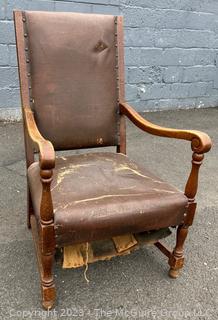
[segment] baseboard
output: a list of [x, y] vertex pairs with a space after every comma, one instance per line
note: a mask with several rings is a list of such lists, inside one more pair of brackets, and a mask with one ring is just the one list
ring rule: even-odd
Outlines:
[[0, 108], [0, 121], [14, 121], [12, 122], [16, 121], [20, 121], [22, 118], [21, 108]]

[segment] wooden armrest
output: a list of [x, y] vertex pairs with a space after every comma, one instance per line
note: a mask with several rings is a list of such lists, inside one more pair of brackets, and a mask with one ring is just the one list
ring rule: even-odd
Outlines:
[[191, 147], [194, 152], [201, 154], [205, 153], [209, 151], [212, 145], [210, 137], [205, 133], [199, 131], [191, 130], [185, 130], [166, 128], [152, 123], [146, 120], [135, 111], [131, 106], [126, 103], [120, 103], [120, 113], [126, 116], [138, 127], [142, 130], [154, 135], [171, 138], [182, 139], [191, 141]]
[[40, 168], [43, 170], [50, 170], [54, 168], [55, 166], [55, 152], [53, 146], [51, 142], [43, 138], [43, 137], [40, 133], [37, 127], [32, 110], [28, 107], [23, 107], [24, 113], [24, 119], [28, 135], [33, 143], [36, 145], [39, 150], [39, 155]]

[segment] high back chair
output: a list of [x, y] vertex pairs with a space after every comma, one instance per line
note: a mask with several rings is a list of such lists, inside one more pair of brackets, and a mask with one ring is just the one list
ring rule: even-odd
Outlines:
[[[169, 275], [175, 279], [184, 263], [183, 249], [189, 226], [192, 225], [196, 207], [195, 197], [197, 190], [199, 168], [206, 152], [211, 149], [211, 140], [206, 134], [198, 131], [179, 130], [161, 127], [151, 123], [142, 117], [125, 101], [124, 82], [123, 18], [119, 16], [89, 14], [24, 11], [15, 11], [14, 14], [22, 106], [26, 155], [28, 190], [28, 227], [32, 229], [37, 251], [41, 282], [43, 307], [49, 310], [54, 304], [56, 295], [52, 269], [56, 249], [79, 243], [89, 243], [127, 234], [137, 234], [142, 232], [176, 226], [177, 230], [176, 244], [174, 250], [169, 250], [157, 239], [155, 245], [167, 256], [170, 267]], [[153, 135], [190, 141], [193, 153], [191, 171], [184, 193], [139, 166], [126, 156], [126, 143], [125, 120], [127, 116], [138, 128]], [[98, 147], [115, 146], [116, 152], [94, 152], [64, 157], [55, 157], [55, 151]], [[38, 162], [34, 156], [34, 152], [38, 152]]]

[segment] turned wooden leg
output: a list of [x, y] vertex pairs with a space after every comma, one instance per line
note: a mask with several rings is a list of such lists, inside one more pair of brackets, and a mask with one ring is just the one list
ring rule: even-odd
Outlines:
[[[188, 227], [192, 225], [195, 213], [196, 208], [195, 197], [197, 190], [199, 169], [202, 163], [204, 156], [203, 154], [194, 152], [192, 156], [192, 168], [185, 189], [185, 194], [188, 199], [188, 206], [186, 214], [184, 216], [184, 223], [177, 228], [177, 236], [176, 245], [169, 259], [170, 270], [169, 271], [169, 276], [173, 278], [178, 278], [180, 269], [184, 266], [184, 243], [188, 233]], [[195, 145], [196, 141], [195, 138], [192, 142], [192, 149], [194, 150], [197, 149]]]
[[42, 196], [40, 210], [40, 224], [39, 228], [40, 238], [40, 248], [41, 264], [42, 268], [41, 273], [42, 302], [43, 307], [47, 310], [52, 308], [54, 306], [56, 294], [54, 283], [53, 274], [53, 267], [55, 251], [55, 244], [54, 221], [52, 199], [50, 190], [50, 186], [52, 179], [52, 170], [41, 170], [40, 173], [42, 185]]
[[56, 297], [56, 292], [54, 282], [53, 273], [53, 269], [54, 255], [41, 255], [41, 263], [42, 267], [41, 274], [41, 279], [42, 299], [42, 303], [43, 307], [47, 310], [51, 309], [54, 305]]
[[180, 271], [182, 268], [184, 264], [184, 243], [188, 233], [188, 226], [186, 225], [179, 225], [177, 229], [177, 234], [176, 245], [173, 251], [171, 257], [170, 255], [169, 260], [168, 262], [170, 266], [169, 275], [172, 278], [177, 278], [179, 275]]
[[40, 242], [40, 240], [38, 232], [38, 228], [37, 226], [38, 224], [34, 215], [31, 215], [30, 219], [33, 238], [36, 250], [38, 265], [40, 276], [40, 282], [42, 294], [42, 303], [43, 307], [47, 310], [51, 309], [54, 305], [56, 296], [56, 292], [54, 283], [53, 272], [54, 255], [54, 251], [43, 255], [42, 246], [39, 244], [42, 243], [42, 238]]

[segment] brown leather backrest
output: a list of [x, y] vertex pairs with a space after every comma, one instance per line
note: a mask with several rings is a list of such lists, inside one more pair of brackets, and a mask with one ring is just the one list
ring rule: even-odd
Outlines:
[[[53, 143], [56, 149], [66, 149], [115, 145], [119, 144], [119, 124], [118, 103], [120, 96], [119, 91], [118, 48], [121, 44], [117, 36], [117, 17], [106, 15], [72, 13], [25, 11], [15, 17], [15, 21], [22, 17], [26, 64], [26, 70], [18, 70], [22, 72], [27, 72], [29, 83], [28, 91], [31, 105], [39, 129], [42, 135]], [[22, 46], [18, 46], [18, 59], [20, 59], [19, 51]], [[20, 37], [17, 33], [17, 43]], [[23, 89], [21, 84], [21, 94]]]

